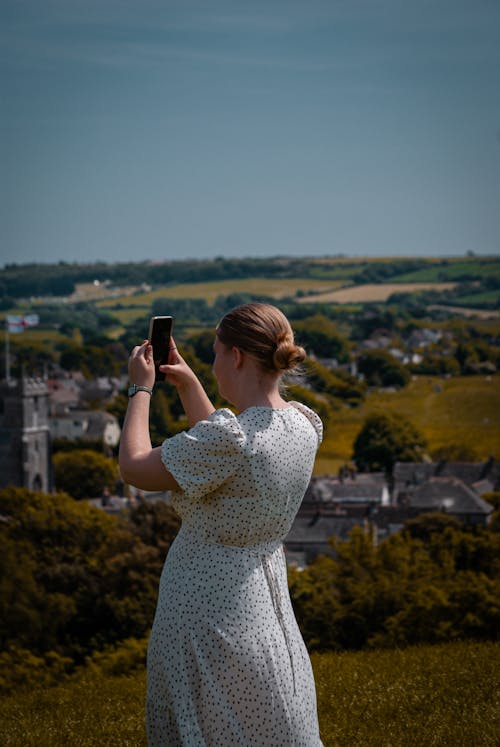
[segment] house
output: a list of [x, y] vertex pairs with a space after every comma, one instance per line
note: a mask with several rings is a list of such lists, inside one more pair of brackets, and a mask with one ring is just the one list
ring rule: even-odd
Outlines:
[[352, 529], [357, 526], [369, 533], [375, 543], [402, 529], [406, 521], [423, 513], [434, 511], [445, 512], [470, 525], [488, 525], [494, 507], [481, 498], [481, 494], [500, 489], [500, 464], [491, 459], [481, 463], [396, 463], [393, 474], [395, 483], [392, 499], [383, 473], [359, 474], [342, 469], [339, 476], [325, 476], [312, 478], [291, 529], [284, 541], [287, 562], [303, 567], [321, 553], [332, 557], [335, 552], [330, 538], [345, 541]]
[[50, 418], [50, 431], [53, 438], [60, 438], [72, 440], [82, 439], [102, 441], [105, 446], [114, 447], [118, 444], [121, 432], [117, 418], [109, 412], [89, 410], [70, 410]]
[[290, 531], [284, 541], [285, 550], [287, 563], [302, 568], [312, 561], [319, 555], [327, 555], [331, 557], [334, 555], [334, 548], [329, 539], [333, 537], [343, 540], [347, 539], [351, 530], [360, 523], [355, 517], [332, 513], [331, 514], [319, 512], [311, 516], [298, 512]]
[[121, 377], [109, 377], [107, 376], [97, 377], [91, 380], [86, 380], [83, 384], [81, 390], [81, 400], [88, 402], [97, 401], [101, 402], [110, 400], [119, 394], [126, 386], [129, 377], [125, 375]]
[[487, 525], [493, 510], [493, 506], [485, 501], [471, 488], [466, 485], [461, 479], [453, 477], [431, 477], [430, 479], [416, 487], [409, 497], [409, 505], [424, 512], [437, 511], [448, 513], [466, 524]]
[[392, 345], [394, 336], [391, 331], [383, 328], [380, 328], [373, 331], [368, 338], [359, 343], [358, 348], [361, 351], [386, 349]]
[[302, 567], [309, 563], [319, 554], [334, 555], [334, 549], [330, 541], [332, 537], [343, 541], [347, 539], [352, 529], [357, 526], [363, 527], [366, 531], [375, 532], [374, 539], [378, 539], [378, 530], [372, 521], [376, 513], [389, 504], [389, 493], [384, 473], [357, 474], [348, 470], [341, 470], [339, 476], [325, 476], [312, 478], [291, 529], [284, 541], [287, 562]]
[[397, 462], [394, 467], [393, 474], [394, 485], [393, 498], [393, 503], [399, 503], [404, 502], [410, 493], [419, 485], [434, 477], [451, 477], [460, 479], [469, 487], [475, 488], [479, 495], [483, 495], [487, 492], [500, 490], [500, 463], [492, 457], [485, 462], [451, 462], [444, 460], [437, 462]]
[[487, 524], [493, 510], [492, 505], [483, 500], [481, 496], [500, 489], [500, 464], [492, 458], [484, 462], [473, 463], [440, 461], [436, 463], [396, 463], [393, 473], [394, 487], [392, 502], [397, 505], [413, 507], [423, 511], [443, 511], [469, 524]]
[[369, 534], [373, 542], [377, 544], [392, 534], [400, 531], [407, 520], [419, 515], [423, 510], [412, 507], [384, 506], [373, 503], [345, 504], [330, 504], [314, 510], [312, 506], [303, 503], [284, 542], [287, 562], [301, 568], [311, 562], [320, 554], [332, 557], [336, 554], [331, 540], [347, 541], [350, 533], [355, 527], [359, 527]]
[[352, 472], [345, 475], [341, 469], [338, 477], [328, 476], [312, 477], [305, 495], [301, 509], [302, 511], [308, 505], [313, 505], [334, 503], [351, 504], [370, 503], [388, 505], [390, 501], [388, 486], [383, 472], [365, 474]]
[[420, 328], [413, 330], [406, 340], [407, 347], [412, 348], [423, 348], [438, 343], [441, 339], [443, 333], [439, 330], [435, 330], [428, 328]]

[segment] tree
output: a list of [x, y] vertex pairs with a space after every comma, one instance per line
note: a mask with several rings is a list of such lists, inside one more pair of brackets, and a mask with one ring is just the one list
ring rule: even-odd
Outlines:
[[373, 350], [365, 353], [360, 356], [358, 360], [358, 367], [359, 373], [363, 374], [368, 385], [373, 386], [392, 387], [401, 388], [407, 385], [410, 379], [410, 373], [404, 366], [389, 353], [383, 350]]
[[208, 365], [212, 365], [214, 358], [214, 352], [213, 348], [215, 335], [214, 330], [210, 329], [197, 332], [189, 336], [186, 341], [193, 349], [195, 355], [204, 363]]
[[417, 374], [436, 375], [449, 375], [454, 376], [460, 374], [460, 367], [455, 357], [442, 355], [430, 352], [425, 354], [424, 358], [421, 363], [412, 366], [412, 370]]
[[423, 642], [437, 642], [460, 638], [497, 639], [500, 622], [500, 612], [497, 601], [500, 589], [500, 535], [486, 529], [470, 531], [446, 515], [430, 514], [408, 524], [404, 531], [392, 535], [375, 546], [369, 532], [359, 527], [353, 528], [347, 542], [332, 540], [336, 558], [319, 556], [302, 571], [289, 570], [290, 592], [300, 627], [309, 649], [358, 649], [363, 647], [402, 646]]
[[410, 536], [415, 539], [419, 539], [426, 543], [430, 542], [433, 536], [442, 534], [445, 530], [450, 528], [459, 531], [462, 525], [460, 521], [454, 517], [444, 513], [438, 512], [428, 512], [407, 520], [404, 526], [404, 530]]
[[316, 393], [325, 394], [347, 401], [351, 404], [358, 404], [364, 399], [366, 388], [365, 384], [360, 382], [354, 377], [339, 369], [331, 370], [313, 359], [307, 359], [305, 366], [306, 379], [308, 384]]
[[330, 358], [335, 358], [340, 362], [346, 362], [349, 357], [349, 342], [338, 330], [334, 322], [321, 314], [317, 314], [298, 322], [294, 322], [293, 326], [296, 333], [298, 342], [315, 355], [319, 357]]
[[418, 462], [423, 460], [426, 443], [425, 439], [412, 423], [397, 415], [379, 413], [381, 414], [372, 414], [367, 417], [355, 440], [353, 458], [360, 471], [379, 470], [384, 470], [388, 475], [392, 474], [393, 465], [398, 461], [407, 461]]
[[58, 490], [69, 493], [72, 497], [77, 499], [100, 496], [105, 486], [114, 487], [118, 474], [116, 462], [92, 450], [82, 449], [69, 452], [58, 452], [53, 458], [56, 485]]
[[2, 648], [22, 648], [37, 655], [53, 652], [79, 663], [95, 650], [128, 638], [145, 636], [151, 625], [157, 598], [158, 583], [165, 556], [181, 522], [171, 508], [162, 502], [141, 504], [130, 514], [130, 518], [113, 516], [63, 494], [48, 495], [19, 488], [8, 488], [0, 491], [0, 547], [0, 643]]

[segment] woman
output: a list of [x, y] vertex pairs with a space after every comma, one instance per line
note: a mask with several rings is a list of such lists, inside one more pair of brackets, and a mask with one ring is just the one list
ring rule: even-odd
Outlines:
[[216, 330], [213, 369], [221, 395], [236, 407], [237, 415], [225, 407], [216, 411], [193, 372], [173, 347], [169, 364], [160, 368], [177, 388], [191, 429], [166, 440], [161, 447], [152, 449], [148, 429], [149, 400], [155, 372], [149, 343], [133, 349], [128, 367], [131, 383], [143, 387], [130, 400], [120, 444], [120, 466], [124, 480], [144, 490], [173, 490], [172, 504], [183, 519], [181, 529], [169, 551], [160, 582], [159, 598], [148, 651], [147, 731], [150, 746], [215, 747], [320, 746], [314, 681], [309, 658], [291, 607], [282, 542], [290, 528], [308, 484], [323, 428], [317, 415], [302, 404], [283, 400], [280, 390], [281, 376], [304, 360], [305, 352], [295, 344], [289, 321], [276, 307], [265, 304], [246, 304], [227, 313]]

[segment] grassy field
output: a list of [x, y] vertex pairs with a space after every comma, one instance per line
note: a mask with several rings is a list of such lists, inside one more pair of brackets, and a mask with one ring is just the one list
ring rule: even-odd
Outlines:
[[462, 261], [453, 260], [446, 265], [429, 266], [419, 270], [399, 275], [391, 280], [394, 282], [433, 282], [445, 280], [459, 280], [465, 276], [473, 274], [477, 277], [498, 277], [500, 274], [500, 261], [498, 257], [486, 257], [482, 258], [472, 258]]
[[[405, 649], [368, 652], [315, 654], [312, 659], [317, 687], [320, 728], [325, 747], [447, 747], [453, 746], [492, 747], [500, 741], [498, 713], [500, 702], [498, 675], [500, 664], [500, 648], [498, 644], [465, 642]], [[2, 746], [14, 747], [145, 747], [144, 722], [145, 674], [141, 672], [134, 675], [118, 677], [84, 675], [53, 688], [34, 690], [26, 694], [11, 695], [0, 703], [0, 717], [2, 724]]]
[[498, 713], [500, 694], [498, 675], [500, 660], [500, 647], [494, 644], [458, 643], [436, 646], [415, 647], [400, 651], [396, 650], [340, 654], [325, 654], [313, 658], [318, 695], [320, 726], [325, 747], [466, 747], [486, 747], [498, 745], [500, 737]]
[[500, 290], [493, 290], [484, 292], [458, 296], [455, 300], [456, 303], [467, 307], [474, 307], [474, 305], [480, 306], [488, 304], [492, 305], [498, 302], [500, 295]]
[[427, 439], [429, 451], [452, 444], [462, 444], [474, 449], [480, 458], [485, 459], [491, 454], [500, 459], [500, 374], [489, 377], [479, 376], [444, 379], [437, 377], [423, 376], [411, 381], [407, 387], [398, 391], [379, 391], [370, 393], [360, 408], [349, 408], [344, 406], [335, 413], [324, 442], [319, 451], [315, 467], [315, 474], [335, 473], [340, 465], [351, 458], [353, 442], [366, 416], [373, 412], [393, 412], [399, 414], [414, 423]]

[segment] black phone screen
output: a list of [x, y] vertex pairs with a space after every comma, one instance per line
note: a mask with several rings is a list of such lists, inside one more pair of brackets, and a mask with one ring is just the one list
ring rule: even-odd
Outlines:
[[149, 334], [148, 338], [153, 348], [153, 356], [155, 367], [155, 381], [165, 381], [165, 374], [159, 371], [159, 366], [168, 363], [169, 353], [169, 349], [171, 345], [171, 337], [173, 322], [173, 317], [169, 316], [160, 316], [156, 317], [152, 317], [150, 321]]

